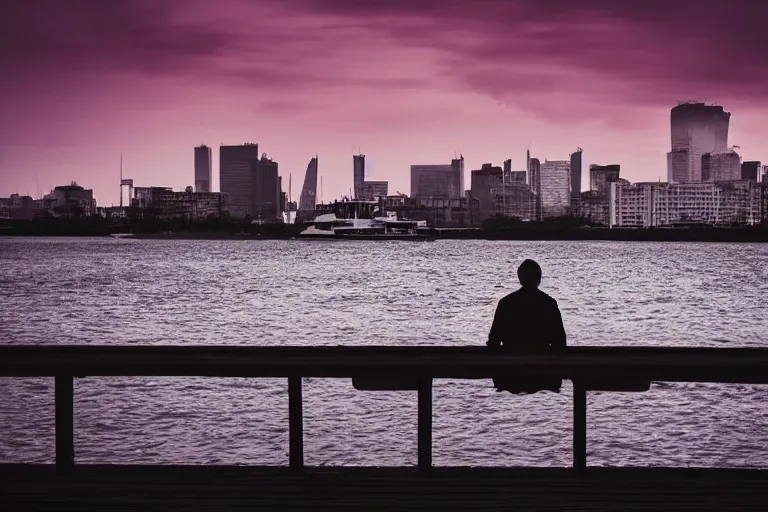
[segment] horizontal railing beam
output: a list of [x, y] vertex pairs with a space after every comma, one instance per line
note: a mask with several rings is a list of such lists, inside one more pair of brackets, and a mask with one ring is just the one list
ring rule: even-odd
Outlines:
[[41, 377], [59, 375], [88, 376], [161, 376], [375, 378], [392, 376], [422, 378], [482, 379], [510, 373], [520, 376], [548, 376], [580, 380], [589, 388], [590, 381], [631, 380], [697, 382], [768, 383], [768, 349], [649, 348], [625, 347], [572, 347], [558, 353], [519, 354], [480, 347], [270, 347], [184, 346], [0, 346], [0, 377]]

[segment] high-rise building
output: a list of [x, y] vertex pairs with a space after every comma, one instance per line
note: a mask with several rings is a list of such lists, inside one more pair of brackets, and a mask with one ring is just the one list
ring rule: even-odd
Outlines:
[[581, 197], [582, 166], [582, 154], [583, 150], [577, 147], [577, 151], [570, 155], [570, 169], [571, 197]]
[[571, 189], [570, 180], [571, 176], [570, 169], [570, 161], [546, 161], [540, 165], [539, 189], [540, 193], [541, 213], [541, 218], [555, 217], [567, 215], [570, 207], [570, 195]]
[[449, 198], [459, 198], [464, 196], [464, 182], [463, 178], [464, 168], [464, 161], [463, 156], [458, 159], [453, 159], [451, 164], [435, 165], [413, 165], [410, 167], [411, 179], [411, 196], [418, 197]]
[[539, 158], [530, 158], [530, 151], [527, 151], [527, 156], [526, 158], [528, 174], [528, 181], [532, 194], [532, 199], [531, 216], [533, 220], [541, 221], [542, 217], [542, 207], [541, 184], [541, 166]]
[[589, 166], [590, 180], [590, 192], [595, 195], [603, 196], [607, 196], [609, 191], [609, 184], [617, 181], [620, 177], [620, 165], [616, 164], [606, 165], [605, 166], [601, 165], [592, 164]]
[[451, 175], [453, 171], [452, 166], [447, 164], [440, 165], [411, 165], [410, 169], [411, 185], [411, 197], [424, 197], [447, 198], [452, 197], [451, 184]]
[[702, 181], [701, 157], [706, 153], [722, 153], [727, 151], [729, 122], [731, 114], [724, 111], [723, 107], [696, 102], [684, 102], [671, 109], [671, 151], [668, 155], [668, 182], [698, 182]]
[[365, 167], [365, 155], [359, 154], [361, 155], [353, 155], [353, 198], [358, 200], [362, 199], [364, 193]]
[[212, 192], [212, 152], [211, 148], [205, 145], [194, 148], [194, 174], [195, 192]]
[[741, 180], [748, 180], [757, 182], [760, 178], [761, 161], [744, 161], [741, 165]]
[[729, 181], [741, 179], [741, 158], [734, 150], [729, 150], [725, 152], [709, 153], [702, 155], [702, 181], [708, 182], [717, 181]]
[[464, 196], [465, 187], [464, 172], [464, 159], [462, 154], [458, 159], [452, 159], [451, 165], [452, 169], [451, 197], [456, 197], [460, 198]]
[[471, 171], [471, 197], [475, 198], [479, 200], [480, 216], [482, 221], [483, 220], [494, 216], [496, 212], [495, 199], [492, 191], [498, 186], [503, 186], [503, 168], [487, 163], [481, 166], [481, 169]]
[[281, 179], [278, 174], [278, 163], [267, 157], [266, 153], [261, 155], [263, 156], [258, 160], [254, 174], [253, 187], [254, 196], [253, 205], [253, 214], [256, 218], [266, 222], [272, 222], [282, 217], [282, 194]]
[[242, 146], [220, 146], [220, 191], [229, 195], [229, 207], [232, 215], [241, 217], [253, 215], [254, 189], [253, 182], [259, 159], [258, 144], [252, 143], [247, 143]]
[[310, 160], [307, 168], [301, 193], [298, 210], [302, 212], [314, 212], [316, 207], [317, 201], [318, 169], [318, 157], [316, 156]]

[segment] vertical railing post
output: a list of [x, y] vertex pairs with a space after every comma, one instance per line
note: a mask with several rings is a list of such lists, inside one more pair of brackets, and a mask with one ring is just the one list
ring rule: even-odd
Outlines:
[[587, 393], [586, 387], [583, 381], [576, 379], [573, 382], [573, 466], [575, 470], [582, 470], [586, 469], [587, 457], [587, 428], [586, 421], [587, 403], [586, 399]]
[[420, 473], [428, 473], [432, 467], [432, 377], [427, 377], [419, 380], [418, 393], [418, 468]]
[[57, 375], [55, 378], [55, 436], [56, 464], [57, 468], [62, 469], [71, 468], [74, 464], [74, 409], [73, 376], [67, 375]]
[[304, 464], [303, 453], [303, 425], [302, 394], [302, 377], [289, 377], [288, 381], [289, 401], [289, 467], [292, 472], [302, 472]]

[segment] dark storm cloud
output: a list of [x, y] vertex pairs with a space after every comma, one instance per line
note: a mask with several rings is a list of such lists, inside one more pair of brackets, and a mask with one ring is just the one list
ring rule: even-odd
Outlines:
[[215, 53], [228, 45], [230, 39], [225, 33], [211, 29], [202, 24], [172, 24], [173, 2], [78, 0], [21, 0], [12, 4], [0, 20], [0, 42], [6, 50], [0, 56], [2, 64], [23, 68], [49, 66], [57, 69], [81, 65], [112, 67], [127, 62], [147, 70], [164, 69], [177, 63], [183, 66], [187, 59]]
[[[593, 0], [474, 0], [470, 2], [444, 2], [437, 0], [392, 0], [386, 1], [320, 0], [310, 3], [315, 11], [358, 19], [380, 19], [378, 27], [403, 44], [430, 47], [444, 51], [448, 72], [461, 77], [474, 88], [498, 96], [526, 92], [595, 88], [596, 78], [621, 82], [630, 87], [616, 89], [640, 101], [669, 101], [668, 95], [697, 90], [704, 94], [720, 94], [747, 99], [764, 100], [768, 94], [763, 83], [768, 77], [768, 33], [763, 26], [768, 16], [768, 2], [748, 0], [645, 0], [641, 1]], [[539, 69], [547, 65], [594, 75], [582, 83], [563, 83], [556, 72], [547, 73]]]
[[[8, 5], [0, 21], [0, 67], [7, 71], [4, 89], [30, 87], [33, 80], [82, 73], [136, 73], [152, 76], [190, 76], [205, 81], [227, 81], [263, 90], [276, 87], [292, 89], [331, 85], [350, 85], [371, 88], [416, 88], [435, 84], [447, 77], [463, 87], [509, 102], [521, 94], [537, 96], [559, 92], [598, 96], [616, 103], [669, 103], [672, 97], [705, 96], [716, 99], [765, 101], [764, 83], [768, 76], [768, 32], [762, 27], [768, 14], [768, 1], [656, 0], [475, 0], [459, 2], [432, 0], [317, 0], [186, 2], [146, 0], [20, 0]], [[368, 38], [378, 38], [393, 48], [425, 48], [436, 51], [442, 76], [387, 77], [344, 75], [327, 62], [341, 49], [354, 47]], [[252, 9], [241, 17], [222, 19], [232, 7]], [[298, 18], [311, 21], [310, 27], [293, 25]]]

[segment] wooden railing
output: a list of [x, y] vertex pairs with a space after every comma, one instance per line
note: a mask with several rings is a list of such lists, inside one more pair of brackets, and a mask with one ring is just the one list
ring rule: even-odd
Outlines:
[[748, 349], [597, 347], [569, 348], [559, 354], [516, 354], [480, 347], [352, 347], [114, 346], [0, 346], [0, 377], [55, 377], [56, 465], [63, 468], [74, 466], [74, 425], [73, 382], [76, 377], [138, 376], [268, 377], [288, 379], [289, 411], [289, 467], [295, 470], [303, 469], [303, 422], [302, 377], [351, 378], [359, 389], [418, 390], [418, 468], [426, 473], [432, 466], [432, 379], [487, 379], [500, 376], [522, 376], [555, 377], [573, 380], [573, 464], [576, 469], [586, 468], [586, 395], [589, 390], [624, 391], [644, 389], [643, 383], [654, 381], [768, 384], [768, 349]]

